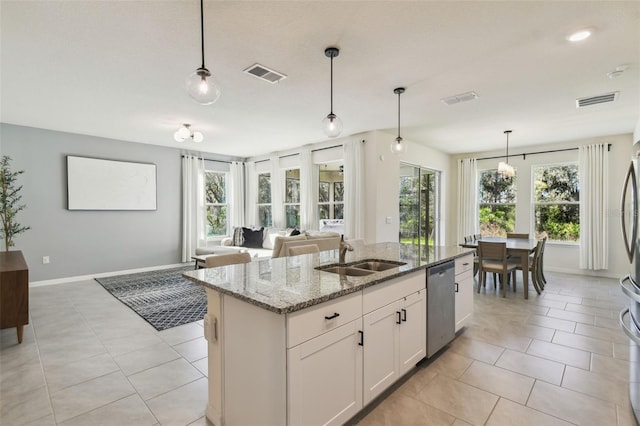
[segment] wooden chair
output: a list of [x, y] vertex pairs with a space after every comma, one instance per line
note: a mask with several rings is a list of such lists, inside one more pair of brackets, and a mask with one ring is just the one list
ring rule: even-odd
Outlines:
[[[502, 286], [502, 296], [506, 298], [506, 288], [508, 284], [510, 275], [513, 275], [518, 265], [507, 258], [506, 243], [502, 243], [482, 241], [478, 241], [479, 274], [478, 287], [477, 291], [480, 292], [480, 287], [485, 285], [487, 272], [491, 272], [496, 274], [500, 274]], [[515, 278], [514, 280], [514, 292], [515, 290]], [[495, 286], [495, 278], [494, 283]]]
[[247, 252], [242, 252], [238, 253], [233, 253], [216, 255], [208, 256], [205, 260], [205, 267], [207, 268], [216, 267], [234, 264], [238, 264], [247, 263], [251, 262], [251, 255]]
[[314, 244], [307, 245], [303, 245], [292, 247], [287, 248], [287, 256], [296, 256], [300, 255], [307, 254], [319, 253], [319, 249], [318, 245]]
[[542, 240], [542, 244], [539, 256], [538, 261], [539, 262], [537, 267], [538, 271], [538, 284], [543, 291], [547, 281], [544, 275], [544, 253], [547, 240], [546, 235]]
[[527, 233], [511, 233], [507, 232], [507, 238], [524, 239], [529, 239], [529, 234]]
[[474, 234], [473, 237], [474, 240], [476, 241], [481, 239], [482, 237], [482, 235], [480, 234]]
[[[546, 236], [543, 240], [539, 240], [537, 244], [533, 254], [529, 256], [529, 265], [528, 265], [531, 277], [531, 280], [537, 293], [541, 295], [541, 290], [545, 289], [542, 281], [540, 269], [541, 267], [541, 260], [543, 248], [546, 241]], [[523, 270], [519, 264], [517, 270]]]
[[464, 243], [466, 244], [470, 243], [474, 241], [473, 236], [465, 236], [464, 239]]

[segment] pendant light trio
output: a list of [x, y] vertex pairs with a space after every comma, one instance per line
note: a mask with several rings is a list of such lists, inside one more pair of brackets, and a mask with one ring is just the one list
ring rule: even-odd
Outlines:
[[[210, 71], [205, 67], [204, 44], [204, 0], [200, 0], [201, 58], [201, 66], [194, 71], [186, 80], [187, 91], [193, 100], [202, 105], [210, 105], [216, 102], [220, 96], [221, 92], [217, 84]], [[322, 121], [322, 128], [324, 132], [328, 137], [333, 138], [339, 136], [343, 128], [342, 120], [333, 112], [333, 59], [339, 55], [339, 49], [336, 47], [327, 47], [324, 52], [326, 57], [330, 58], [330, 112]], [[190, 139], [196, 142], [202, 142], [204, 138], [201, 132], [196, 132], [192, 131], [189, 123], [184, 123], [174, 134], [174, 140], [181, 142]], [[403, 88], [395, 88], [394, 93], [398, 95], [398, 135], [394, 142], [391, 143], [391, 151], [397, 154], [406, 152], [406, 144], [400, 135], [400, 95], [406, 90]]]

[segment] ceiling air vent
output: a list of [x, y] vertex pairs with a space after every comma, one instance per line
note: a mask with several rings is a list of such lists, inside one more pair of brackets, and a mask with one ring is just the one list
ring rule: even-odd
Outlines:
[[276, 71], [270, 69], [262, 65], [256, 63], [243, 71], [255, 77], [273, 84], [277, 83], [287, 77], [287, 76]]
[[447, 105], [453, 105], [458, 103], [465, 102], [477, 99], [478, 96], [474, 91], [464, 93], [444, 98], [440, 100]]
[[609, 93], [590, 97], [580, 98], [576, 99], [576, 108], [582, 108], [588, 106], [602, 103], [613, 102], [617, 100], [619, 92], [613, 92]]

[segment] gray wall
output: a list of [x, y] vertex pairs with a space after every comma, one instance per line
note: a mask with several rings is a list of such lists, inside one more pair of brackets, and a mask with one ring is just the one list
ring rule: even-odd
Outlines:
[[[17, 236], [13, 250], [22, 250], [29, 267], [31, 281], [37, 281], [180, 263], [181, 239], [181, 152], [176, 149], [12, 125], [0, 124], [0, 154], [11, 156], [13, 170], [25, 170], [19, 181], [23, 186], [23, 201], [28, 207], [17, 215], [19, 223], [30, 226], [31, 230]], [[67, 211], [66, 186], [66, 154], [157, 164], [157, 211]], [[50, 256], [50, 263], [45, 266], [42, 262], [42, 256]]]

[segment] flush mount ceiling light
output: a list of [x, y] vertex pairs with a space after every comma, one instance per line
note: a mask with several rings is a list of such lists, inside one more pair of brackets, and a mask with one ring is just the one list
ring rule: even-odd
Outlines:
[[515, 176], [515, 171], [513, 167], [509, 163], [509, 153], [508, 149], [509, 145], [509, 134], [513, 132], [510, 130], [505, 130], [504, 132], [506, 135], [507, 140], [506, 151], [506, 158], [505, 162], [499, 162], [498, 169], [498, 173], [505, 177], [511, 177]]
[[205, 66], [204, 49], [204, 29], [203, 6], [203, 0], [200, 0], [201, 34], [201, 54], [202, 62], [201, 66], [187, 78], [187, 90], [190, 96], [198, 103], [204, 105], [210, 105], [217, 101], [220, 95], [220, 90], [211, 73]]
[[394, 88], [394, 93], [398, 95], [398, 135], [396, 139], [391, 143], [390, 148], [392, 153], [396, 154], [405, 153], [407, 150], [407, 143], [403, 141], [403, 139], [400, 134], [400, 95], [405, 92], [405, 88]]
[[584, 28], [574, 32], [567, 36], [567, 40], [573, 42], [577, 42], [582, 41], [590, 37], [593, 33], [593, 28]]
[[184, 123], [174, 134], [174, 139], [178, 142], [183, 142], [188, 139], [192, 139], [194, 142], [198, 143], [203, 141], [203, 133], [196, 131], [191, 131], [190, 124]]
[[325, 56], [329, 57], [331, 61], [330, 106], [330, 112], [322, 121], [322, 127], [324, 132], [328, 137], [333, 138], [337, 137], [341, 133], [343, 126], [341, 119], [333, 113], [333, 59], [339, 55], [339, 49], [335, 47], [329, 47], [325, 49]]

